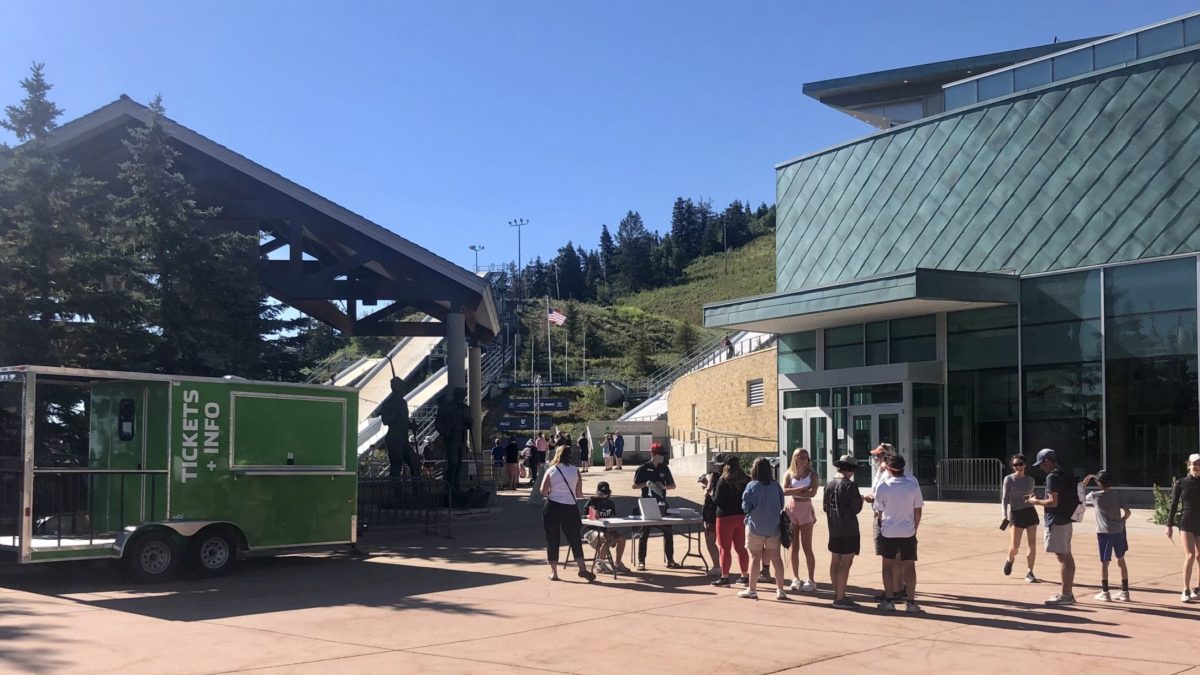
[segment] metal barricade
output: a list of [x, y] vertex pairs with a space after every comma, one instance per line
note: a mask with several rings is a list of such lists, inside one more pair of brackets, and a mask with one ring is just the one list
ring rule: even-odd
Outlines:
[[363, 478], [358, 481], [358, 524], [369, 527], [413, 525], [421, 525], [426, 533], [435, 533], [440, 527], [449, 527], [450, 509], [446, 484], [442, 479], [401, 477], [396, 479], [388, 478]]
[[939, 461], [937, 465], [937, 478], [939, 499], [944, 492], [960, 491], [965, 492], [1000, 492], [1006, 465], [998, 458], [947, 458]]

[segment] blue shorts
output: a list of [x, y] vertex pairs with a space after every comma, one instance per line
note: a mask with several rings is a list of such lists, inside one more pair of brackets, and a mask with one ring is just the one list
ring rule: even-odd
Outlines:
[[1097, 533], [1100, 561], [1105, 562], [1110, 561], [1114, 554], [1119, 559], [1123, 558], [1128, 549], [1127, 536], [1126, 532], [1120, 532], [1118, 533]]
[[620, 446], [614, 446], [613, 456], [617, 458], [622, 458], [623, 454], [624, 446], [622, 445]]

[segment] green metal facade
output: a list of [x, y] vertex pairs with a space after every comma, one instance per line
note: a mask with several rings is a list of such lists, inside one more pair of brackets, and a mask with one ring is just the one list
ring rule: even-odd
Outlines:
[[944, 114], [787, 163], [777, 168], [777, 291], [797, 290], [917, 268], [1028, 274], [1155, 257], [1200, 250], [1200, 136], [1200, 50], [1190, 48]]

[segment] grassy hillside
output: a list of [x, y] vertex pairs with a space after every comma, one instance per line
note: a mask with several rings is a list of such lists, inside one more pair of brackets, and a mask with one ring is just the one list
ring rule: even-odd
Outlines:
[[718, 254], [697, 259], [685, 269], [684, 277], [675, 285], [643, 292], [620, 298], [617, 304], [637, 307], [650, 314], [658, 315], [702, 325], [702, 308], [704, 304], [728, 299], [769, 293], [775, 290], [775, 238], [772, 232], [758, 238], [741, 248], [728, 252], [728, 273], [723, 255]]

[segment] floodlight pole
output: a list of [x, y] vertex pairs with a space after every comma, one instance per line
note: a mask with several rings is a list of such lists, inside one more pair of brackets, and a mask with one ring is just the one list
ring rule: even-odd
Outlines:
[[527, 219], [521, 218], [508, 221], [508, 226], [517, 228], [518, 236], [518, 256], [517, 267], [518, 301], [523, 297], [520, 279], [523, 277], [523, 262], [521, 250], [521, 232], [523, 227], [529, 224]]
[[479, 252], [486, 248], [482, 245], [472, 244], [467, 247], [474, 252], [474, 269], [475, 273], [479, 273]]

